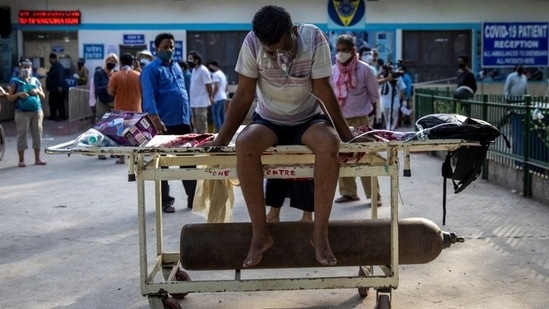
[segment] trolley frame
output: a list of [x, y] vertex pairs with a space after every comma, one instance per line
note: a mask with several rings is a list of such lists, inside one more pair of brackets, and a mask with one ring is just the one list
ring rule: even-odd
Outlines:
[[[478, 143], [459, 140], [429, 140], [408, 142], [398, 141], [340, 144], [340, 153], [366, 153], [361, 159], [355, 162], [340, 163], [340, 177], [347, 177], [382, 176], [390, 177], [391, 261], [389, 265], [359, 265], [359, 272], [357, 276], [349, 276], [300, 278], [241, 279], [241, 270], [236, 269], [233, 280], [177, 281], [177, 276], [180, 271], [180, 252], [164, 252], [160, 181], [169, 180], [228, 179], [237, 178], [235, 150], [233, 146], [192, 148], [132, 147], [77, 147], [73, 141], [46, 148], [47, 154], [118, 155], [130, 156], [127, 161], [129, 180], [136, 181], [138, 206], [140, 285], [142, 296], [148, 296], [150, 307], [156, 309], [164, 308], [164, 304], [169, 294], [183, 297], [186, 293], [217, 292], [267, 291], [282, 290], [358, 288], [361, 295], [365, 296], [368, 288], [376, 288], [379, 300], [379, 293], [388, 294], [389, 304], [392, 290], [397, 288], [399, 283], [398, 234], [399, 152], [403, 153], [405, 175], [410, 176], [410, 152], [435, 151], [452, 151], [465, 146], [478, 146]], [[313, 176], [314, 155], [306, 146], [278, 146], [267, 149], [262, 156], [265, 178], [300, 178]], [[151, 267], [148, 261], [147, 227], [145, 217], [145, 183], [151, 181], [155, 183], [155, 236], [156, 255]], [[377, 219], [377, 201], [372, 200], [371, 219]], [[373, 266], [378, 266], [382, 271], [383, 275], [374, 275]], [[166, 281], [155, 280], [161, 272]], [[164, 168], [194, 165], [199, 167], [175, 168]], [[372, 181], [372, 188], [377, 187], [377, 181]]]

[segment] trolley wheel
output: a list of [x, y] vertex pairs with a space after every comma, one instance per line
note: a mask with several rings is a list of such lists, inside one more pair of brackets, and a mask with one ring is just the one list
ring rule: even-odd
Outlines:
[[[369, 287], [359, 287], [358, 290], [359, 295], [363, 297], [368, 297]], [[362, 267], [359, 266], [359, 270], [358, 275], [360, 277], [366, 277], [366, 275], [362, 268]]]
[[182, 307], [178, 301], [176, 299], [172, 298], [165, 298], [163, 301], [163, 303], [164, 309], [182, 309]]
[[375, 308], [376, 309], [390, 309], [391, 307], [391, 305], [389, 295], [379, 295], [377, 301]]
[[[176, 280], [179, 281], [192, 281], [190, 275], [186, 272], [182, 270], [179, 269], [176, 273], [175, 276]], [[171, 296], [176, 299], [182, 299], [187, 295], [190, 293], [172, 293]]]

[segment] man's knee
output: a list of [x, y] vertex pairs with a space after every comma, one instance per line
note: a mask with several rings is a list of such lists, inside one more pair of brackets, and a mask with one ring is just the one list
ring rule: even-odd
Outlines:
[[309, 136], [307, 136], [307, 140], [303, 142], [316, 153], [320, 153], [320, 152], [336, 154], [338, 153], [339, 143], [339, 139], [337, 134], [332, 130], [318, 130], [318, 132], [314, 132]]

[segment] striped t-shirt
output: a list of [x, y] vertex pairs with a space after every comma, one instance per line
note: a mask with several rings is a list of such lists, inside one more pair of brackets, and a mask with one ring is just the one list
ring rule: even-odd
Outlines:
[[296, 55], [289, 65], [288, 74], [281, 69], [274, 58], [265, 49], [252, 31], [248, 33], [241, 49], [235, 71], [249, 78], [257, 78], [257, 106], [255, 111], [263, 118], [279, 125], [295, 125], [307, 122], [314, 115], [320, 113], [320, 108], [315, 102], [315, 98], [312, 94], [312, 85], [311, 80], [329, 77], [331, 73], [331, 62], [329, 45], [322, 31], [313, 25], [307, 24], [297, 25], [297, 50]]

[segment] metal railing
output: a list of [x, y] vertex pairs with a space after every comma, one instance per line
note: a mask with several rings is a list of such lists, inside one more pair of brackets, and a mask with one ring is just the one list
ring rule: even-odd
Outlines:
[[68, 97], [68, 116], [69, 122], [72, 122], [80, 120], [93, 119], [93, 112], [89, 104], [89, 88], [86, 86], [77, 86], [69, 88]]
[[[456, 113], [487, 121], [497, 127], [511, 142], [511, 148], [507, 148], [502, 138], [497, 139], [490, 149], [488, 159], [509, 167], [522, 170], [523, 176], [523, 195], [532, 196], [532, 175], [536, 175], [545, 179], [549, 179], [549, 98], [545, 96], [534, 97], [528, 96], [518, 99], [509, 100], [502, 95], [477, 95], [470, 100], [458, 100], [453, 98], [453, 92], [448, 88], [446, 89], [417, 89], [414, 95], [415, 119], [434, 113]], [[488, 177], [487, 172], [483, 172], [483, 177]]]
[[0, 122], [14, 119], [15, 109], [15, 102], [9, 102], [7, 98], [5, 97], [0, 97], [0, 106], [1, 104], [0, 113]]
[[[69, 88], [68, 95], [67, 110], [69, 122], [79, 121], [93, 118], [93, 112], [89, 104], [89, 88], [86, 86], [78, 86]], [[0, 111], [0, 121], [8, 121], [14, 119], [16, 102], [10, 102], [3, 96], [0, 100], [2, 107]], [[45, 115], [49, 115], [48, 95], [46, 92], [46, 99], [42, 101], [42, 105]]]

